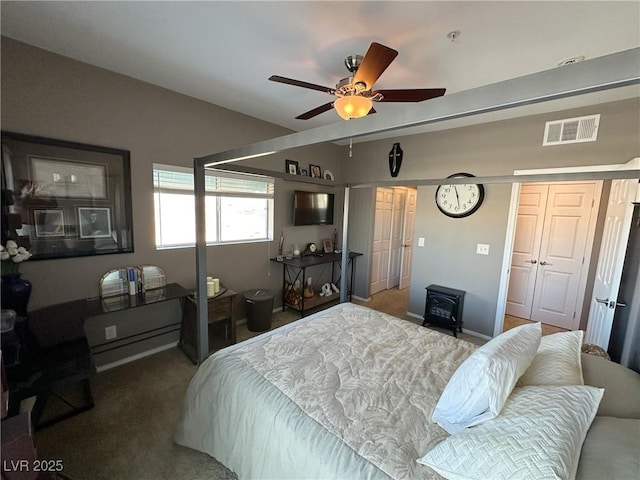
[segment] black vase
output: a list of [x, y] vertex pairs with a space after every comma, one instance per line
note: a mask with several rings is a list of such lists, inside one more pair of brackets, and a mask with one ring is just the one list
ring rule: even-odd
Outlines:
[[5, 274], [1, 276], [2, 281], [1, 286], [1, 305], [3, 309], [10, 309], [15, 311], [18, 316], [26, 317], [27, 313], [27, 308], [32, 289], [32, 283], [28, 280], [22, 279], [20, 273], [15, 273], [11, 274]]

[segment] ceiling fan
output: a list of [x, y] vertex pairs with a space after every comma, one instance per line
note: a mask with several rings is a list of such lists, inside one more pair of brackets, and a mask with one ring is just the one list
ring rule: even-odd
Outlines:
[[345, 65], [352, 75], [341, 80], [332, 88], [275, 75], [268, 77], [270, 81], [277, 82], [324, 92], [338, 98], [295, 117], [296, 119], [307, 120], [334, 108], [343, 119], [359, 118], [376, 112], [372, 102], [419, 102], [444, 95], [446, 89], [442, 88], [424, 89], [390, 89], [372, 90], [374, 84], [391, 63], [398, 56], [398, 51], [373, 41], [364, 57], [360, 55], [351, 55], [345, 59]]

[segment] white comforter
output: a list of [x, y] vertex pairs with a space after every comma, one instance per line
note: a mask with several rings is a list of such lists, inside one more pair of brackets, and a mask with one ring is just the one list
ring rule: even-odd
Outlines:
[[415, 461], [448, 434], [430, 420], [434, 406], [455, 369], [476, 347], [471, 344], [364, 307], [348, 303], [342, 304], [216, 353], [201, 365], [188, 387], [183, 416], [175, 438], [178, 443], [210, 454], [244, 478], [439, 478], [436, 473]]

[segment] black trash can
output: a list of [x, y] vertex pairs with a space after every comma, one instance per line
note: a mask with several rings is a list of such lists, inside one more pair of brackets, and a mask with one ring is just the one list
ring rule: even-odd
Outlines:
[[245, 291], [243, 295], [245, 304], [247, 321], [247, 327], [249, 331], [258, 332], [268, 331], [271, 327], [273, 307], [274, 295], [272, 291], [261, 289]]

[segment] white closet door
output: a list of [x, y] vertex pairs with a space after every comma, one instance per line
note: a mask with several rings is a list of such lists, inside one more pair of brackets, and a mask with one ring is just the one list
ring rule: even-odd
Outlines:
[[376, 293], [387, 288], [388, 278], [389, 254], [389, 245], [391, 233], [391, 222], [393, 210], [393, 190], [388, 188], [376, 188], [376, 204], [373, 241], [372, 254], [372, 265], [370, 285], [370, 294]]
[[415, 218], [417, 203], [417, 189], [408, 187], [405, 205], [403, 245], [401, 264], [401, 276], [399, 288], [402, 289], [410, 285], [412, 259]]
[[538, 259], [543, 230], [548, 191], [548, 184], [526, 184], [521, 187], [518, 209], [510, 275], [506, 307], [506, 314], [528, 319], [531, 315], [538, 267]]
[[545, 216], [545, 224], [541, 244], [531, 320], [569, 329], [576, 328], [574, 320], [588, 234], [595, 193], [595, 183], [580, 184], [550, 185]]
[[391, 223], [390, 241], [389, 270], [389, 276], [387, 288], [397, 287], [400, 283], [401, 265], [403, 245], [404, 221], [404, 217], [405, 205], [407, 193], [406, 188], [394, 188], [393, 203], [393, 211]]
[[579, 319], [577, 313], [580, 309], [577, 302], [582, 300], [586, 272], [585, 254], [591, 246], [587, 244], [593, 233], [595, 209], [593, 205], [598, 183], [526, 184], [522, 186], [519, 203], [505, 314], [541, 322], [567, 329], [578, 329]]

